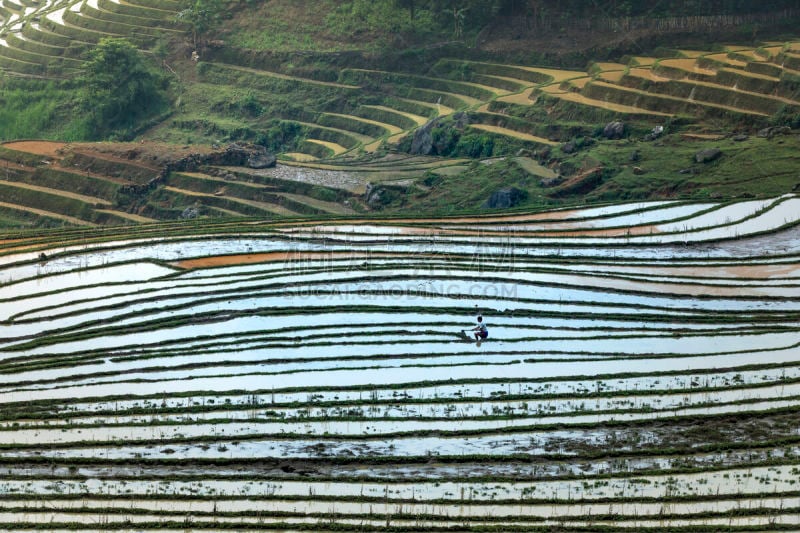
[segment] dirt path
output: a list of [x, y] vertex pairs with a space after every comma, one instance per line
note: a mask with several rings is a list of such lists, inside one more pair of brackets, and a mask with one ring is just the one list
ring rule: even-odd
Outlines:
[[555, 146], [559, 144], [548, 139], [501, 127], [483, 124], [470, 124], [471, 128], [490, 132], [514, 138], [546, 145], [551, 146]]
[[77, 200], [89, 204], [112, 205], [109, 201], [104, 199], [83, 195], [62, 190], [16, 182], [3, 182], [4, 185], [22, 189], [26, 189], [49, 194]]
[[297, 216], [297, 213], [277, 204], [273, 204], [244, 199], [230, 196], [218, 196], [214, 194], [203, 193], [169, 186], [167, 186], [163, 189], [169, 191], [190, 197], [218, 198], [222, 198], [231, 202], [241, 204], [260, 209], [266, 212], [271, 213], [288, 216]]
[[3, 146], [10, 149], [39, 155], [56, 158], [62, 157], [59, 151], [68, 145], [66, 143], [49, 141], [38, 141], [33, 140], [29, 141], [18, 141], [6, 143], [1, 146]]
[[[10, 208], [15, 210], [28, 212], [42, 216], [62, 220], [76, 225], [85, 226], [95, 226], [95, 224], [73, 217], [43, 210], [16, 204], [12, 204], [4, 202], [0, 202], [0, 207]], [[17, 240], [4, 241], [0, 241], [0, 244], [18, 242], [25, 239], [15, 239]]]
[[105, 213], [113, 215], [130, 220], [135, 222], [142, 223], [156, 222], [155, 219], [145, 217], [121, 211], [112, 210], [104, 209], [97, 209], [94, 211], [101, 213]]

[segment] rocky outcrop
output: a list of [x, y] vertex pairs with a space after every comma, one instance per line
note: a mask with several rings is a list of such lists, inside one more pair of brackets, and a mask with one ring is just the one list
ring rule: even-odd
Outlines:
[[565, 181], [563, 177], [559, 176], [551, 178], [545, 178], [540, 181], [540, 186], [544, 188], [548, 188], [555, 187], [561, 184]]
[[527, 198], [528, 195], [526, 191], [513, 187], [500, 189], [492, 193], [490, 197], [482, 206], [483, 208], [496, 209], [507, 209], [518, 205]]
[[770, 127], [762, 129], [757, 133], [758, 137], [770, 139], [776, 136], [781, 135], [786, 135], [791, 134], [791, 128], [784, 126], [778, 126], [774, 127]]
[[706, 164], [716, 160], [722, 156], [723, 152], [718, 148], [707, 148], [699, 151], [694, 155], [694, 159], [696, 163]]
[[246, 166], [252, 169], [257, 169], [270, 168], [275, 166], [277, 161], [275, 155], [267, 152], [265, 148], [262, 153], [257, 153], [251, 154], [247, 161]]
[[365, 202], [370, 209], [382, 209], [393, 202], [402, 200], [400, 199], [407, 191], [406, 187], [399, 185], [389, 185], [368, 183], [363, 197]]
[[[264, 147], [259, 145], [232, 143], [224, 149], [205, 154], [196, 153], [188, 155], [180, 159], [167, 164], [172, 171], [194, 171], [205, 165], [228, 166], [247, 166], [251, 168], [266, 168], [275, 164], [276, 160], [274, 155], [268, 153]], [[251, 166], [253, 165], [264, 165], [262, 166]]]
[[167, 162], [155, 177], [143, 185], [135, 185], [125, 186], [120, 189], [121, 193], [137, 195], [145, 193], [164, 183], [171, 172], [194, 171], [205, 165], [226, 166], [247, 166], [251, 168], [266, 168], [275, 165], [276, 159], [274, 155], [267, 152], [263, 146], [251, 144], [242, 144], [234, 143], [229, 145], [224, 149], [205, 154], [199, 153], [191, 153], [179, 159]]
[[[411, 144], [410, 153], [414, 155], [433, 155], [441, 152], [442, 147], [435, 146], [433, 135], [433, 129], [445, 123], [440, 116], [429, 121], [415, 131]], [[469, 116], [463, 112], [459, 112], [449, 117], [447, 122], [448, 126], [461, 131], [469, 125]]]
[[410, 153], [414, 155], [430, 155], [433, 151], [433, 144], [432, 129], [439, 123], [439, 119], [437, 118], [426, 123], [415, 131], [410, 150]]
[[602, 135], [607, 139], [620, 139], [624, 136], [625, 130], [625, 124], [619, 121], [615, 121], [609, 123], [604, 127]]

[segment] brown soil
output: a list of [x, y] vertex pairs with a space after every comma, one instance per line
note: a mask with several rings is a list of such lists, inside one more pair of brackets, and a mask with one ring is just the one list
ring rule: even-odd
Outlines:
[[272, 252], [268, 253], [262, 253], [206, 257], [169, 263], [173, 266], [185, 269], [206, 268], [283, 261], [314, 260], [355, 259], [361, 260], [372, 258], [400, 257], [400, 254], [380, 254], [349, 252]]
[[481, 124], [471, 124], [470, 127], [481, 130], [491, 132], [510, 137], [523, 140], [534, 142], [551, 146], [556, 146], [558, 143], [549, 140], [544, 138], [513, 130], [496, 126]]
[[[73, 217], [61, 214], [43, 210], [4, 202], [0, 202], [0, 207], [5, 207], [25, 211], [39, 215], [66, 221], [79, 226], [96, 226], [93, 223]], [[0, 244], [8, 242], [9, 243], [16, 242], [13, 240], [9, 241], [0, 241]], [[7, 251], [11, 251], [17, 248], [6, 250]]]
[[207, 154], [215, 151], [210, 145], [176, 145], [145, 141], [141, 141], [137, 143], [80, 143], [69, 145], [76, 151], [90, 154], [95, 157], [112, 161], [127, 162], [156, 169], [163, 167], [166, 163], [180, 159], [191, 154]]
[[[701, 265], [681, 266], [657, 266], [653, 265], [641, 266], [630, 266], [610, 264], [596, 265], [593, 270], [594, 272], [619, 276], [629, 274], [652, 277], [660, 276], [693, 278], [698, 283], [714, 284], [717, 280], [742, 279], [764, 280], [769, 279], [783, 279], [792, 281], [800, 277], [800, 263], [782, 264], [705, 266]], [[588, 271], [571, 271], [565, 268], [563, 274], [573, 274], [577, 276], [583, 276]], [[674, 292], [674, 288], [681, 288], [680, 284], [670, 284], [671, 289], [664, 292]], [[661, 283], [651, 281], [643, 277], [636, 282], [651, 283]]]
[[[551, 229], [533, 230], [514, 230], [504, 231], [500, 230], [462, 229], [428, 228], [412, 227], [394, 227], [399, 235], [409, 235], [483, 237], [507, 237], [513, 234], [514, 237], [541, 237], [548, 238], [571, 237], [616, 237], [654, 235], [661, 232], [653, 225], [608, 229], [603, 228], [591, 229], [569, 228], [574, 224], [564, 223]], [[323, 233], [331, 227], [321, 225], [303, 229], [299, 231], [315, 231]], [[342, 233], [343, 237], [348, 234]]]
[[0, 161], [0, 166], [4, 169], [12, 169], [30, 172], [35, 171], [34, 167], [30, 167], [5, 160]]
[[720, 140], [725, 138], [725, 135], [713, 134], [689, 133], [684, 133], [680, 135], [683, 139], [706, 140]]
[[[104, 199], [71, 192], [60, 189], [56, 189], [34, 185], [22, 182], [9, 182], [5, 185], [12, 187], [47, 193], [54, 195], [77, 200], [92, 205], [103, 205], [110, 206], [111, 202]], [[29, 209], [21, 205], [17, 207], [21, 209]]]
[[[452, 224], [475, 223], [485, 223], [494, 222], [498, 223], [513, 222], [521, 222], [541, 220], [559, 220], [568, 216], [569, 214], [577, 212], [577, 210], [572, 211], [566, 211], [559, 213], [548, 213], [549, 217], [539, 216], [544, 214], [532, 215], [524, 215], [505, 217], [489, 217], [485, 218], [473, 217], [434, 219], [348, 219], [336, 221], [335, 225], [384, 224]], [[309, 228], [318, 226], [319, 222], [301, 221], [303, 222], [292, 222], [276, 224], [276, 228], [286, 227], [309, 226]]]
[[63, 149], [68, 145], [66, 143], [47, 141], [17, 141], [3, 144], [4, 147], [15, 150], [55, 158], [61, 157]]
[[[372, 219], [347, 219], [339, 220], [331, 224], [338, 225], [363, 224], [443, 224], [460, 224], [505, 223], [539, 221], [554, 221], [563, 220], [580, 212], [580, 209], [569, 209], [557, 211], [549, 211], [532, 214], [498, 216], [438, 218], [430, 218]], [[314, 226], [319, 225], [319, 221], [305, 221], [276, 224], [276, 228], [299, 226]]]

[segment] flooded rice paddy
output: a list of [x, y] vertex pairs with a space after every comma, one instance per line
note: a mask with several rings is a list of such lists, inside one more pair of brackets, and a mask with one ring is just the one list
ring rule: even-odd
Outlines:
[[[53, 530], [102, 524], [148, 530], [188, 524], [198, 527], [305, 529], [324, 523], [338, 527], [547, 529], [551, 527], [627, 529], [796, 527], [800, 471], [800, 232], [797, 228], [797, 197], [727, 204], [641, 203], [502, 217], [239, 226], [198, 238], [179, 232], [107, 242], [75, 235], [49, 247], [14, 239], [0, 261], [0, 524], [8, 529], [49, 524]], [[490, 338], [478, 343], [470, 335], [476, 313], [484, 314]], [[619, 236], [587, 236], [583, 232], [619, 228]]]

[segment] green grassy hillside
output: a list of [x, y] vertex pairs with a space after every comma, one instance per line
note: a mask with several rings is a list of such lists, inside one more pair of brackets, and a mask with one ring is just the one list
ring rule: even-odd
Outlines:
[[[79, 186], [42, 175], [40, 161], [14, 162], [25, 148], [0, 153], [4, 160], [20, 165], [5, 179], [3, 217], [6, 224], [114, 223], [185, 216], [295, 216], [420, 209], [431, 212], [466, 212], [491, 208], [490, 196], [500, 189], [518, 188], [515, 203], [520, 208], [626, 199], [758, 196], [788, 193], [798, 184], [797, 130], [800, 126], [800, 46], [786, 30], [797, 15], [788, 3], [731, 14], [727, 3], [697, 18], [685, 4], [645, 13], [623, 3], [603, 4], [605, 10], [574, 4], [570, 19], [551, 11], [534, 13], [526, 2], [474, 2], [460, 14], [441, 2], [271, 1], [72, 1], [28, 7], [7, 3], [0, 15], [0, 140], [35, 138], [69, 142], [99, 140], [147, 142], [148, 149], [131, 156], [130, 147], [107, 148], [118, 163], [129, 158], [157, 175], [173, 151], [207, 151], [236, 142], [257, 144], [278, 155], [276, 176], [236, 176], [241, 169], [200, 168], [200, 175], [173, 175], [132, 196], [125, 187], [106, 198], [118, 213], [112, 217], [95, 202], [72, 198], [60, 205], [63, 193], [93, 188], [90, 178], [117, 178], [115, 168], [79, 160], [86, 154], [59, 156], [60, 173], [77, 164]], [[714, 148], [722, 154], [699, 164], [694, 155]], [[109, 72], [124, 56], [128, 66]], [[616, 26], [630, 29], [621, 40]], [[581, 25], [586, 39], [574, 38]], [[603, 131], [617, 122], [614, 134]]]

